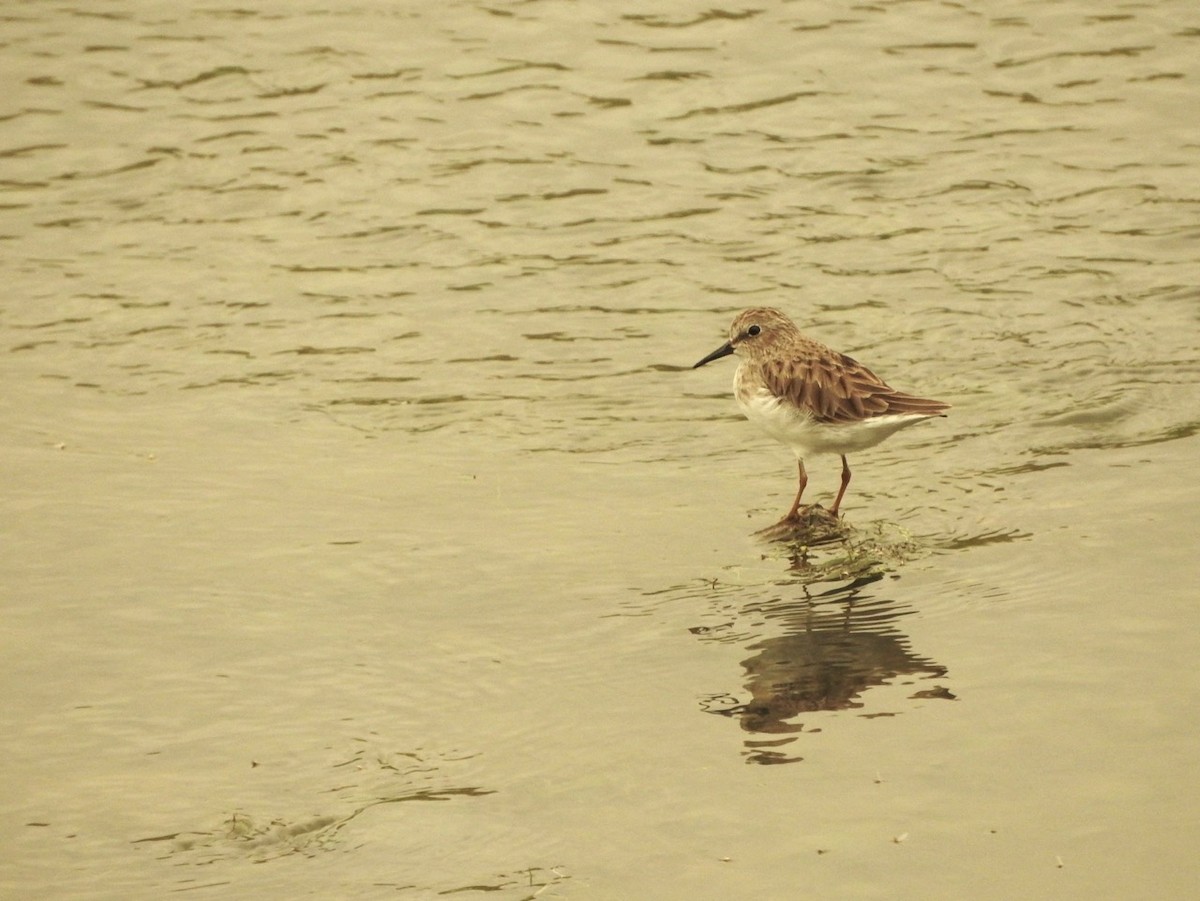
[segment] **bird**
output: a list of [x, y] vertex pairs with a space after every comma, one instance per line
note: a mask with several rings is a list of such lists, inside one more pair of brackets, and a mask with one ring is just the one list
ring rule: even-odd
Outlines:
[[840, 454], [842, 465], [841, 484], [829, 513], [836, 519], [851, 476], [847, 455], [876, 445], [901, 429], [944, 414], [951, 404], [896, 391], [863, 364], [804, 334], [788, 316], [773, 307], [754, 307], [737, 314], [729, 329], [729, 341], [693, 365], [693, 370], [733, 353], [740, 358], [733, 380], [734, 396], [744, 416], [764, 432], [793, 451], [798, 461], [799, 484], [795, 499], [780, 525], [800, 522], [801, 499], [808, 481], [804, 457], [820, 453]]

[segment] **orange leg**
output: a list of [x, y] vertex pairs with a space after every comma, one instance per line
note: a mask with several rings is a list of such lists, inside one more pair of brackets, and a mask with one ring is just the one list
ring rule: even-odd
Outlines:
[[841, 454], [842, 466], [841, 486], [830, 512], [836, 516], [838, 513], [840, 505], [851, 477], [851, 473], [846, 456]]
[[798, 460], [799, 485], [797, 494], [791, 508], [783, 521], [793, 520], [797, 519], [802, 495], [808, 480], [807, 474], [802, 460]]

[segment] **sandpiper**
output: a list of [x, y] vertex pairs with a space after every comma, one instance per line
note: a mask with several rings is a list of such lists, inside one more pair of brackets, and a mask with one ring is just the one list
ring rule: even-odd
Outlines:
[[817, 453], [837, 453], [842, 461], [841, 485], [829, 513], [836, 517], [851, 476], [846, 455], [876, 445], [900, 429], [944, 413], [951, 405], [895, 391], [861, 363], [803, 334], [785, 314], [774, 308], [763, 307], [747, 309], [735, 318], [729, 330], [729, 341], [694, 365], [693, 369], [733, 353], [741, 359], [733, 380], [735, 397], [744, 415], [767, 434], [791, 449], [798, 460], [799, 486], [794, 502], [780, 524], [798, 521], [801, 499], [808, 479], [803, 457]]

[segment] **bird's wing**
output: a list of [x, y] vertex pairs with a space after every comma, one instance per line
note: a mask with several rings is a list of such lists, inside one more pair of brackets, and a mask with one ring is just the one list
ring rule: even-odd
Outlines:
[[791, 359], [771, 361], [764, 366], [764, 376], [771, 391], [810, 412], [816, 421], [831, 423], [855, 422], [881, 415], [910, 413], [935, 416], [950, 407], [947, 403], [913, 396], [894, 390], [869, 369], [852, 358], [824, 347], [814, 347]]

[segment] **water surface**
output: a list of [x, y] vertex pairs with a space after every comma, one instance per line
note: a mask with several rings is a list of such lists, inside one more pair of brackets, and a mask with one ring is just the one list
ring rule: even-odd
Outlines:
[[[0, 885], [5, 896], [50, 898], [291, 897], [836, 898], [1189, 897], [1196, 880], [1196, 565], [1200, 291], [1196, 94], [1200, 19], [1188, 4], [777, 4], [751, 10], [582, 4], [260, 4], [248, 9], [115, 2], [99, 8], [16, 4], [5, 13], [0, 149], [2, 553], [5, 676]], [[812, 334], [862, 360], [899, 388], [953, 403], [952, 415], [860, 455], [845, 505], [852, 542], [805, 551], [752, 538], [786, 509], [795, 486], [789, 452], [752, 433], [730, 398], [731, 363], [690, 371], [744, 306], [781, 306]], [[809, 461], [813, 500], [832, 497], [838, 461]]]

